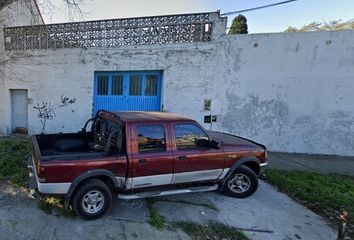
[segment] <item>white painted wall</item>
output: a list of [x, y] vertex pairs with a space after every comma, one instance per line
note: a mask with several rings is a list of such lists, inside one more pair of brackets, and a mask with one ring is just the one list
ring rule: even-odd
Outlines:
[[42, 24], [44, 23], [35, 0], [16, 0], [16, 1], [6, 7], [2, 10], [0, 21], [4, 22], [5, 27], [21, 26], [34, 25]]
[[[182, 113], [203, 122], [203, 116], [211, 112], [203, 112], [203, 99], [212, 99], [212, 113], [219, 116], [218, 122], [214, 123], [212, 128], [247, 137], [265, 144], [274, 151], [351, 155], [354, 156], [354, 97], [353, 93], [354, 87], [354, 31], [334, 32], [261, 34], [230, 36], [221, 36], [212, 42], [208, 43], [126, 47], [110, 49], [71, 49], [18, 52], [14, 51], [7, 52], [7, 59], [16, 55], [16, 59], [5, 65], [6, 76], [0, 77], [0, 132], [9, 133], [11, 126], [11, 118], [9, 89], [22, 88], [29, 89], [29, 129], [32, 134], [41, 132], [42, 127], [37, 110], [32, 107], [43, 102], [50, 102], [56, 116], [51, 120], [47, 120], [45, 132], [63, 132], [78, 131], [91, 115], [92, 111], [93, 81], [94, 71], [163, 70], [163, 103], [167, 111]], [[77, 99], [75, 103], [66, 107], [60, 107], [62, 94], [67, 97]], [[210, 124], [203, 124], [210, 130]]]

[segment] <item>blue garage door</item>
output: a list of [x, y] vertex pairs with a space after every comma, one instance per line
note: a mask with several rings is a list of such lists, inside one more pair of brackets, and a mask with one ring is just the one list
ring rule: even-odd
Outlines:
[[96, 114], [97, 110], [103, 109], [111, 111], [161, 111], [161, 96], [162, 74], [158, 71], [150, 71], [148, 72], [95, 72], [94, 89], [94, 101], [93, 114]]

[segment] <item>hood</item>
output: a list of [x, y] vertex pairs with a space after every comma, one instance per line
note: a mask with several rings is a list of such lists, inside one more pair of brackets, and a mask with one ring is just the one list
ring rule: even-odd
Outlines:
[[266, 147], [263, 145], [248, 139], [241, 137], [225, 133], [213, 131], [208, 131], [208, 135], [212, 138], [219, 141], [220, 142], [224, 145], [232, 145], [240, 147], [247, 147], [258, 148], [260, 147], [266, 150]]

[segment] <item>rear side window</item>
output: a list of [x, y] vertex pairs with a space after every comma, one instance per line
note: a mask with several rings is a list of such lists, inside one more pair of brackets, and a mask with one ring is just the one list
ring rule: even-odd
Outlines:
[[179, 125], [175, 125], [175, 132], [177, 149], [183, 149], [196, 148], [198, 147], [197, 142], [197, 140], [202, 140], [200, 139], [208, 140], [208, 137], [206, 133], [199, 127], [193, 124], [177, 124]]
[[157, 152], [166, 151], [165, 133], [164, 128], [162, 125], [142, 125], [137, 127], [138, 141], [138, 149], [140, 153], [153, 152]]

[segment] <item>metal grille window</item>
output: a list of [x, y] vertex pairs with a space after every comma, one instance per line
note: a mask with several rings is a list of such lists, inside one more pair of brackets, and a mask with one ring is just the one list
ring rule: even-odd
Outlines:
[[98, 80], [97, 85], [98, 83], [97, 90], [97, 95], [108, 95], [108, 76], [104, 75], [105, 76], [98, 76]]
[[129, 95], [138, 96], [142, 95], [142, 76], [140, 75], [131, 75], [130, 78], [129, 91]]
[[119, 75], [121, 76], [113, 76], [112, 79], [112, 87], [111, 94], [114, 95], [123, 95], [123, 76]]
[[145, 95], [148, 96], [157, 96], [158, 94], [158, 82], [157, 75], [147, 75], [146, 78]]
[[113, 72], [107, 71], [105, 72], [95, 72], [94, 81], [94, 93], [93, 114], [95, 114], [101, 109], [105, 109], [111, 111], [161, 111], [162, 71], [117, 71]]

